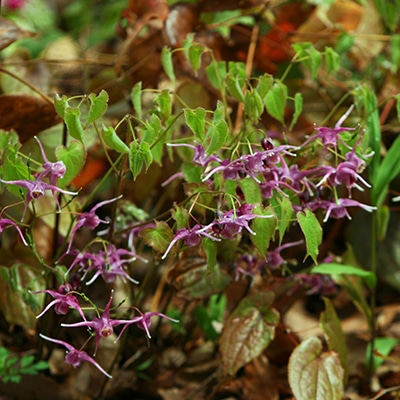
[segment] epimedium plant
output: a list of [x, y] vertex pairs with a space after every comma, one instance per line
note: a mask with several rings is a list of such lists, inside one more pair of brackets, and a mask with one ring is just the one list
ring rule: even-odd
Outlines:
[[[326, 296], [334, 294], [338, 283], [342, 285], [367, 318], [372, 333], [374, 329], [373, 305], [366, 303], [362, 292], [367, 288], [373, 289], [376, 283], [375, 271], [365, 271], [354, 265], [341, 265], [332, 255], [316, 266], [325, 225], [330, 219], [351, 218], [350, 210], [356, 208], [371, 212], [383, 203], [381, 192], [372, 191], [372, 206], [356, 199], [356, 193], [372, 187], [363, 174], [368, 164], [373, 165], [370, 182], [384, 188], [396, 174], [391, 168], [395, 156], [389, 154], [381, 164], [377, 158], [379, 138], [376, 126], [374, 97], [367, 88], [354, 90], [354, 101], [360, 114], [365, 110], [366, 120], [346, 127], [346, 121], [354, 111], [351, 106], [333, 126], [316, 126], [315, 133], [302, 143], [289, 143], [284, 132], [266, 132], [259, 121], [266, 112], [289, 130], [295, 125], [302, 112], [303, 101], [301, 93], [291, 95], [284, 81], [267, 74], [250, 79], [242, 62], [218, 62], [212, 53], [189, 35], [182, 50], [163, 48], [162, 61], [168, 82], [166, 90], [150, 91], [137, 84], [130, 93], [134, 112], [113, 125], [104, 117], [108, 107], [108, 92], [75, 97], [55, 96], [55, 108], [66, 127], [63, 141], [52, 155], [47, 154], [40, 138], [35, 138], [41, 155], [37, 158], [23, 154], [17, 135], [12, 132], [1, 132], [0, 141], [2, 160], [1, 184], [10, 195], [9, 203], [1, 209], [0, 233], [14, 229], [19, 245], [30, 249], [37, 262], [35, 269], [29, 271], [30, 285], [22, 289], [15, 280], [22, 266], [18, 263], [0, 269], [5, 285], [17, 285], [24, 299], [37, 315], [40, 339], [67, 349], [65, 361], [75, 367], [87, 360], [108, 378], [115, 372], [106, 370], [96, 360], [96, 353], [103, 339], [114, 335], [116, 343], [133, 324], [144, 331], [150, 340], [152, 317], [159, 316], [176, 324], [184, 324], [184, 311], [170, 313], [168, 301], [162, 310], [143, 311], [141, 288], [156, 270], [168, 266], [165, 279], [185, 300], [210, 301], [209, 308], [198, 306], [195, 318], [207, 338], [216, 341], [222, 358], [222, 377], [226, 378], [260, 355], [272, 341], [283, 312], [277, 305], [287, 289], [292, 293], [316, 293]], [[329, 351], [324, 351], [319, 338], [312, 338], [300, 344], [292, 354], [289, 365], [289, 382], [296, 398], [342, 398], [347, 375], [347, 354], [339, 321], [329, 297], [324, 297], [325, 310], [321, 317], [321, 325], [329, 345]], [[124, 185], [150, 173], [154, 165], [164, 166], [167, 162], [173, 165], [160, 186], [171, 197], [167, 211], [143, 210], [125, 202]], [[175, 90], [180, 84], [174, 70], [174, 54], [182, 52], [195, 73], [205, 73], [218, 98], [213, 109], [187, 107]], [[70, 185], [83, 167], [89, 143], [94, 141], [101, 145], [110, 168], [90, 194]], [[310, 43], [297, 44], [293, 63], [303, 63], [315, 77], [319, 67], [324, 64], [328, 72], [338, 69], [338, 56], [332, 48], [319, 52]], [[53, 228], [55, 245], [52, 255], [44, 257], [37, 247], [35, 224], [44, 219]], [[232, 311], [225, 310], [224, 292], [234, 280], [244, 280], [248, 287]], [[89, 289], [101, 280], [109, 287], [104, 309], [89, 297]], [[282, 254], [289, 247], [299, 247], [303, 268], [292, 268]], [[87, 341], [70, 343], [62, 334], [68, 329], [71, 338], [76, 327], [87, 327]], [[113, 287], [122, 281], [131, 305], [115, 304]], [[53, 311], [62, 317], [60, 337], [51, 337], [52, 327], [45, 319]], [[148, 262], [145, 279], [139, 283], [135, 276], [135, 264]], [[112, 196], [101, 201], [96, 200], [107, 182], [111, 182]], [[86, 243], [77, 238], [82, 231], [93, 233]], [[48, 297], [41, 310], [37, 301], [44, 292]], [[301, 234], [293, 242], [290, 238], [295, 226]], [[309, 367], [309, 378], [298, 372]], [[153, 96], [149, 105], [144, 99], [149, 93]], [[106, 208], [106, 218], [97, 215]], [[233, 118], [241, 114], [240, 125]], [[348, 281], [350, 274], [359, 280]], [[288, 106], [293, 112], [287, 117]]]

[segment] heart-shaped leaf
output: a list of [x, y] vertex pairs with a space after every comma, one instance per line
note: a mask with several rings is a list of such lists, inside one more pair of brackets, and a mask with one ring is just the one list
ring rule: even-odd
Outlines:
[[289, 383], [296, 400], [342, 400], [344, 391], [343, 382], [344, 372], [337, 354], [333, 351], [325, 352], [322, 351], [322, 344], [319, 338], [315, 337], [311, 337], [300, 344], [293, 352], [289, 361]]
[[224, 372], [230, 375], [234, 374], [242, 367], [260, 355], [267, 347], [273, 339], [275, 334], [275, 329], [279, 321], [279, 315], [277, 311], [271, 307], [274, 297], [273, 292], [261, 292], [259, 293], [253, 293], [242, 300], [226, 321], [219, 341], [223, 364]]

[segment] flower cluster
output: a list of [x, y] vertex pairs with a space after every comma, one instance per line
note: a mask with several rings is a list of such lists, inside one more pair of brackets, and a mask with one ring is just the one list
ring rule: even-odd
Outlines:
[[[83, 321], [69, 324], [62, 322], [61, 327], [71, 328], [80, 327], [87, 327], [94, 334], [95, 340], [95, 347], [93, 356], [96, 356], [100, 340], [108, 337], [114, 333], [114, 328], [123, 324], [123, 327], [115, 341], [116, 343], [127, 328], [131, 325], [136, 324], [140, 329], [144, 330], [149, 338], [151, 338], [149, 330], [151, 323], [151, 317], [158, 316], [174, 322], [180, 322], [162, 313], [155, 312], [141, 313], [139, 310], [139, 315], [130, 319], [115, 319], [111, 318], [111, 308], [113, 300], [113, 290], [109, 299], [101, 315], [98, 316], [91, 320], [87, 320], [79, 304], [76, 293], [72, 291], [70, 285], [67, 284], [62, 286], [56, 291], [47, 290], [35, 292], [39, 293], [43, 292], [48, 293], [56, 299], [48, 304], [44, 310], [37, 317], [38, 319], [54, 305], [57, 314], [66, 314], [70, 308], [76, 309], [82, 317]], [[67, 348], [66, 362], [74, 367], [79, 366], [83, 361], [87, 361], [91, 363], [110, 379], [111, 377], [98, 363], [83, 350], [77, 350], [69, 343], [40, 334], [43, 339], [59, 344]]]

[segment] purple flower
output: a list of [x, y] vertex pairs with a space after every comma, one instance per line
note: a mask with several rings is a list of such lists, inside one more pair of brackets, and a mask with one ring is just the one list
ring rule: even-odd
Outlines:
[[[336, 202], [332, 201], [323, 200], [319, 198], [305, 204], [305, 207], [313, 211], [318, 209], [322, 209], [326, 211], [326, 214], [324, 218], [323, 222], [326, 222], [330, 217], [338, 219], [345, 217], [352, 219], [347, 210], [348, 207], [358, 207], [363, 209], [368, 212], [376, 211], [376, 207], [366, 205], [355, 200], [346, 198], [339, 198]], [[295, 212], [301, 210], [301, 207], [294, 205]]]
[[294, 275], [293, 278], [300, 283], [300, 285], [307, 289], [307, 294], [310, 295], [315, 294], [319, 294], [323, 296], [329, 296], [333, 295], [337, 293], [337, 287], [335, 283], [332, 278], [328, 275], [324, 274], [303, 274], [299, 273]]
[[[355, 130], [355, 128], [341, 127], [342, 123], [348, 118], [354, 107], [353, 104], [339, 120], [336, 124], [334, 128], [326, 127], [320, 127], [316, 128], [317, 133], [308, 138], [303, 145], [303, 147], [318, 138], [320, 138], [323, 146], [325, 150], [329, 147], [336, 147], [337, 143], [340, 138], [339, 133], [346, 131]], [[347, 147], [348, 147], [346, 143], [341, 140], [342, 143]]]
[[[126, 249], [118, 248], [114, 245], [108, 244], [105, 251], [99, 252], [97, 256], [99, 258], [86, 270], [83, 279], [90, 270], [95, 270], [95, 272], [90, 280], [85, 284], [88, 285], [92, 284], [101, 274], [105, 282], [110, 283], [114, 282], [119, 275], [125, 283], [125, 279], [126, 279], [133, 283], [138, 284], [139, 282], [130, 277], [124, 268], [125, 264], [135, 261], [137, 258], [136, 254]], [[127, 255], [130, 258], [122, 258]]]
[[110, 319], [110, 308], [112, 303], [113, 297], [113, 291], [112, 291], [108, 302], [101, 316], [98, 317], [90, 321], [85, 320], [81, 322], [69, 324], [61, 324], [62, 327], [81, 327], [85, 326], [94, 330], [96, 343], [95, 348], [94, 355], [96, 355], [98, 347], [99, 342], [102, 338], [106, 338], [110, 336], [114, 331], [114, 327], [123, 324], [131, 324], [139, 321], [144, 318], [141, 316], [136, 317], [130, 320], [126, 320]]
[[271, 218], [273, 215], [258, 215], [252, 213], [253, 207], [251, 204], [243, 203], [238, 210], [230, 210], [226, 212], [222, 213], [222, 215], [211, 223], [207, 228], [211, 227], [213, 232], [223, 238], [227, 239], [231, 239], [241, 232], [243, 228], [247, 230], [250, 234], [255, 235], [255, 232], [251, 230], [248, 222], [256, 218]]
[[220, 159], [215, 155], [213, 155], [207, 156], [205, 150], [203, 146], [199, 144], [195, 145], [196, 146], [184, 143], [179, 143], [175, 144], [168, 144], [168, 146], [173, 147], [188, 147], [194, 150], [193, 163], [199, 165], [203, 167], [206, 167], [211, 161], [220, 162]]
[[66, 168], [65, 164], [61, 161], [53, 162], [55, 163], [49, 161], [45, 153], [42, 145], [36, 135], [34, 139], [38, 142], [42, 156], [45, 162], [42, 166], [43, 167], [43, 171], [34, 175], [39, 180], [43, 180], [43, 178], [48, 178], [50, 184], [55, 186], [58, 179], [63, 178], [66, 172]]
[[13, 221], [9, 219], [5, 218], [1, 218], [0, 221], [0, 233], [2, 233], [6, 227], [11, 225], [11, 226], [15, 227], [22, 241], [25, 246], [28, 246], [28, 244], [23, 235], [21, 230], [17, 224]]
[[[125, 278], [135, 284], [139, 283], [137, 281], [130, 277], [128, 273], [124, 270], [124, 265], [137, 259], [136, 254], [126, 249], [118, 248], [114, 245], [108, 244], [105, 251], [100, 251], [96, 254], [87, 251], [82, 253], [78, 253], [75, 259], [72, 263], [67, 272], [67, 275], [77, 265], [79, 265], [78, 271], [84, 271], [82, 278], [83, 280], [91, 271], [95, 271], [93, 275], [86, 285], [90, 285], [100, 276], [102, 276], [105, 282], [110, 283], [114, 282], [119, 275], [125, 283]], [[127, 255], [130, 258], [122, 258]]]
[[73, 240], [76, 233], [80, 228], [85, 227], [91, 230], [95, 229], [100, 223], [109, 223], [109, 221], [102, 220], [96, 215], [95, 211], [99, 208], [105, 205], [120, 199], [122, 195], [118, 196], [118, 197], [101, 202], [97, 204], [88, 212], [84, 212], [79, 214], [76, 220], [74, 228], [72, 229], [66, 254], [70, 252]]
[[141, 319], [136, 322], [135, 320], [135, 322], [140, 329], [145, 330], [146, 334], [150, 340], [151, 337], [149, 330], [149, 329], [151, 325], [151, 318], [154, 316], [158, 316], [169, 320], [177, 323], [180, 321], [175, 319], [174, 319], [164, 314], [156, 312], [146, 312], [148, 313], [141, 314], [142, 319]]
[[286, 263], [286, 261], [280, 254], [281, 251], [287, 248], [293, 247], [299, 245], [303, 243], [303, 239], [298, 241], [286, 243], [278, 247], [271, 251], [267, 252], [266, 258], [267, 258], [268, 265], [272, 270], [276, 270], [277, 269]]
[[25, 3], [29, 0], [4, 0], [3, 5], [9, 9], [11, 10], [15, 10], [22, 9], [25, 5]]
[[42, 334], [38, 334], [41, 338], [49, 341], [63, 346], [67, 349], [67, 353], [65, 358], [65, 362], [71, 365], [75, 368], [79, 366], [83, 361], [87, 361], [94, 365], [96, 368], [109, 378], [113, 377], [107, 373], [99, 364], [84, 351], [75, 349], [72, 345], [66, 342], [48, 337]]
[[216, 238], [208, 232], [210, 225], [204, 226], [197, 224], [190, 229], [184, 228], [180, 229], [177, 231], [175, 236], [169, 245], [161, 258], [165, 259], [168, 254], [177, 241], [183, 239], [186, 246], [194, 246], [199, 244], [201, 240], [201, 236], [207, 237], [215, 241], [219, 241], [221, 239]]
[[261, 262], [256, 256], [248, 254], [243, 254], [238, 260], [235, 264], [236, 276], [236, 280], [240, 279], [239, 278], [240, 274], [254, 278], [265, 264], [264, 260]]
[[46, 190], [50, 190], [53, 194], [55, 200], [57, 204], [59, 211], [61, 208], [56, 195], [55, 196], [55, 192], [57, 192], [74, 196], [78, 193], [64, 190], [57, 187], [53, 185], [43, 182], [39, 179], [34, 181], [28, 180], [16, 180], [8, 181], [0, 179], [0, 183], [1, 182], [5, 184], [16, 185], [21, 187], [27, 189], [25, 206], [21, 221], [23, 221], [28, 207], [31, 201], [43, 197]]
[[85, 316], [83, 312], [77, 299], [73, 293], [72, 287], [70, 284], [66, 284], [60, 286], [57, 291], [51, 290], [44, 290], [31, 292], [35, 294], [44, 293], [48, 293], [54, 298], [36, 318], [40, 318], [42, 316], [53, 306], [55, 306], [55, 313], [61, 315], [65, 315], [69, 311], [70, 307], [77, 310], [84, 320], [86, 320]]

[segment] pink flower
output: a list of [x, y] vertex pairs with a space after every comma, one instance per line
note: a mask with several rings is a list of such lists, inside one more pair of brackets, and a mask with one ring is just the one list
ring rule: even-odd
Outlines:
[[96, 368], [109, 378], [113, 377], [105, 371], [99, 364], [84, 351], [75, 349], [72, 345], [66, 342], [48, 337], [42, 334], [38, 334], [41, 338], [49, 341], [63, 346], [67, 348], [67, 353], [65, 358], [65, 362], [71, 365], [75, 368], [79, 366], [83, 361], [87, 361], [94, 365]]

